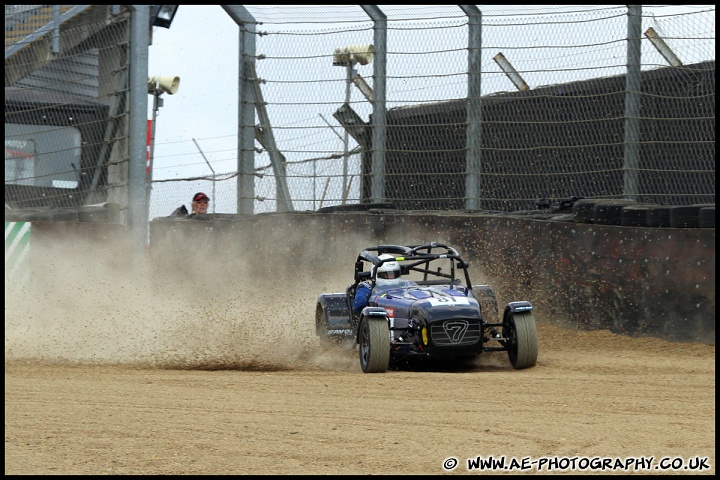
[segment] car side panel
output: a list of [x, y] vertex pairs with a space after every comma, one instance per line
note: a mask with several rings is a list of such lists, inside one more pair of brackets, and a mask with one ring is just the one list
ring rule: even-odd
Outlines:
[[351, 315], [351, 310], [347, 303], [347, 297], [345, 293], [329, 293], [320, 295], [318, 299], [318, 303], [323, 309], [327, 318], [327, 329], [329, 335], [352, 335]]

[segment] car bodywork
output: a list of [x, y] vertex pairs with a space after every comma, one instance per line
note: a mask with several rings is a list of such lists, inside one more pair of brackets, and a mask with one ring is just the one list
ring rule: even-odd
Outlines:
[[[325, 341], [350, 341], [358, 347], [361, 367], [364, 373], [385, 372], [392, 360], [418, 358], [460, 360], [476, 357], [484, 352], [506, 351], [513, 367], [519, 369], [535, 366], [538, 350], [536, 325], [532, 314], [533, 306], [529, 301], [514, 301], [507, 304], [500, 317], [494, 291], [487, 285], [472, 285], [468, 271], [469, 265], [453, 247], [435, 242], [417, 245], [381, 245], [365, 248], [357, 256], [353, 283], [343, 293], [325, 293], [318, 296], [315, 318], [316, 334]], [[377, 267], [388, 261], [400, 262], [402, 280], [378, 285], [376, 277]], [[358, 286], [365, 281], [373, 288], [366, 305], [361, 311], [353, 312], [353, 302]], [[391, 254], [394, 258], [390, 260], [380, 259], [381, 254]]]

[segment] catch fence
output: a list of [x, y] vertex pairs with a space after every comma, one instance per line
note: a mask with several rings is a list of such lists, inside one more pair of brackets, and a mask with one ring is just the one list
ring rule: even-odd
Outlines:
[[[153, 154], [151, 217], [167, 215], [198, 190], [212, 195], [212, 212], [235, 213], [315, 209], [346, 204], [389, 202], [402, 209], [511, 211], [534, 208], [539, 202], [557, 202], [569, 197], [628, 198], [655, 204], [715, 203], [715, 6], [682, 7], [571, 6], [340, 6], [222, 6], [224, 13], [240, 24], [227, 43], [240, 43], [237, 73], [225, 68], [237, 81], [238, 97], [232, 111], [239, 124], [214, 136], [188, 136], [186, 128], [175, 134], [167, 115], [159, 116]], [[129, 13], [119, 6], [95, 6], [61, 24], [65, 27], [38, 37], [52, 54], [50, 62], [39, 63], [33, 32], [42, 22], [10, 41], [7, 32], [33, 17], [18, 7], [18, 12], [6, 14], [6, 206], [35, 206], [55, 197], [57, 207], [106, 201], [128, 205], [127, 100]], [[55, 112], [45, 94], [61, 95], [63, 119], [53, 130], [70, 139], [73, 127], [81, 133], [61, 151], [45, 151], [29, 142], [33, 127], [44, 132], [48, 112]], [[8, 110], [9, 94], [35, 98], [36, 104], [17, 102]], [[88, 118], [78, 122], [79, 114], [67, 115], [68, 108], [77, 106]], [[177, 25], [153, 33], [169, 39]], [[205, 45], [208, 57], [223, 45]], [[19, 40], [29, 44], [9, 54]], [[206, 97], [194, 91], [197, 99], [197, 110]], [[44, 194], [28, 187], [44, 185]]]

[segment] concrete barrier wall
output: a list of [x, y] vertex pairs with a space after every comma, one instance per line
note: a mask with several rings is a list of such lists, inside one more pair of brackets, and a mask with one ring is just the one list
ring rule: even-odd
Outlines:
[[[308, 295], [318, 295], [317, 278], [337, 278], [337, 291], [342, 291], [352, 281], [353, 263], [361, 248], [384, 243], [413, 244], [435, 241], [455, 246], [470, 263], [474, 284], [489, 283], [495, 290], [501, 304], [514, 300], [529, 300], [535, 305], [537, 320], [584, 329], [604, 329], [631, 336], [651, 336], [679, 342], [715, 343], [715, 229], [650, 228], [587, 224], [513, 216], [426, 212], [385, 211], [371, 212], [261, 214], [244, 216], [209, 215], [207, 220], [161, 218], [153, 220], [150, 225], [151, 259], [160, 271], [170, 272], [198, 288], [199, 283], [210, 295], [233, 289], [227, 275], [216, 275], [212, 272], [231, 272], [241, 282], [243, 272], [265, 271], [277, 281], [277, 292], [300, 285]], [[39, 223], [33, 227], [33, 242], [55, 244], [61, 241], [84, 248], [93, 243], [102, 247], [99, 251], [117, 263], [130, 254], [130, 248], [113, 246], [114, 240], [124, 236], [118, 225], [89, 224], [65, 222]], [[82, 237], [82, 243], [72, 239]]]
[[204, 249], [224, 253], [224, 268], [232, 268], [232, 258], [255, 264], [255, 268], [273, 268], [280, 279], [284, 274], [296, 278], [300, 270], [314, 272], [315, 276], [346, 270], [347, 284], [352, 281], [352, 265], [357, 254], [363, 247], [384, 243], [410, 244], [437, 241], [455, 246], [471, 263], [475, 283], [490, 283], [501, 302], [524, 299], [533, 302], [539, 319], [557, 324], [569, 323], [585, 329], [605, 329], [631, 336], [650, 336], [684, 342], [715, 343], [715, 229], [654, 228], [588, 224], [510, 216], [453, 213], [380, 211], [372, 213], [362, 212], [264, 214], [249, 216], [216, 216], [215, 220], [180, 220], [158, 219], [151, 223], [151, 243], [156, 260], [176, 264], [178, 251], [183, 253], [184, 263], [192, 268], [186, 257], [199, 241]]

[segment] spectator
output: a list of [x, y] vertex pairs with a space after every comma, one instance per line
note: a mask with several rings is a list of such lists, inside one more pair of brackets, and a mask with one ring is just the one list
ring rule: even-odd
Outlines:
[[208, 209], [209, 202], [209, 198], [206, 194], [202, 192], [198, 192], [193, 196], [192, 203], [192, 210], [191, 215], [200, 214], [206, 214]]
[[206, 194], [202, 192], [198, 192], [193, 196], [191, 206], [193, 212], [189, 213], [185, 205], [182, 205], [174, 210], [171, 214], [172, 217], [178, 216], [182, 216], [189, 218], [195, 215], [203, 215], [207, 213], [209, 203], [209, 199]]

